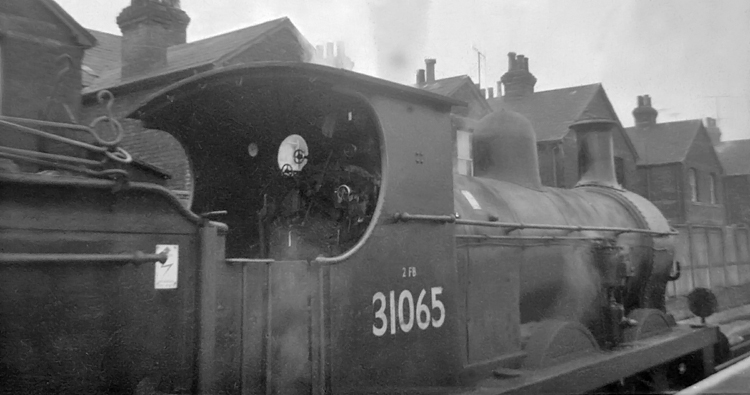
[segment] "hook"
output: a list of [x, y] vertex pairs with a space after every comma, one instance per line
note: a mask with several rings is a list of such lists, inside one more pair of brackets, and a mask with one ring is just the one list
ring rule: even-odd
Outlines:
[[106, 90], [102, 90], [97, 93], [97, 100], [100, 104], [104, 103], [105, 97], [106, 95], [108, 101], [106, 107], [109, 117], [114, 118], [113, 112], [112, 108], [114, 103], [115, 97], [110, 91]]

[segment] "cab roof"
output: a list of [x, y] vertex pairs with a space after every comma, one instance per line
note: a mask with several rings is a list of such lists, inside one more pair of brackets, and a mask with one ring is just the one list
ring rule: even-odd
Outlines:
[[217, 69], [197, 74], [166, 87], [145, 99], [126, 117], [141, 120], [148, 124], [156, 123], [161, 111], [182, 97], [188, 96], [211, 85], [233, 81], [237, 84], [242, 84], [243, 78], [274, 77], [287, 77], [306, 78], [312, 81], [330, 85], [331, 87], [366, 94], [375, 94], [402, 99], [414, 103], [433, 107], [442, 111], [449, 112], [452, 106], [467, 106], [464, 102], [431, 92], [346, 70], [302, 62], [258, 62]]

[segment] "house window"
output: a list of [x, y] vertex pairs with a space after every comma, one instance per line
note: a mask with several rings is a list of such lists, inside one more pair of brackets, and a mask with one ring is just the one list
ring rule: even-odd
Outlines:
[[624, 187], [625, 185], [625, 168], [624, 159], [621, 157], [615, 157], [614, 159], [616, 179], [619, 185]]
[[469, 131], [457, 130], [457, 172], [462, 175], [473, 176], [473, 167], [472, 144], [472, 133]]
[[718, 202], [717, 189], [717, 178], [716, 174], [712, 173], [710, 175], [709, 193], [710, 199], [710, 203], [713, 204], [717, 204]]
[[690, 196], [691, 201], [695, 202], [699, 201], [697, 177], [697, 171], [693, 168], [688, 169], [688, 185]]

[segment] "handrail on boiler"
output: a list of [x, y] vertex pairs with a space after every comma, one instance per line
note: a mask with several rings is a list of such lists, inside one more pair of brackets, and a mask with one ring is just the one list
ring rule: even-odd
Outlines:
[[594, 231], [622, 233], [636, 233], [647, 234], [659, 237], [665, 237], [679, 234], [675, 231], [663, 232], [646, 229], [593, 226], [563, 225], [549, 224], [534, 224], [514, 223], [490, 221], [472, 220], [460, 219], [453, 215], [438, 215], [410, 214], [405, 212], [403, 213], [397, 213], [393, 216], [396, 221], [422, 221], [446, 223], [452, 223], [460, 225], [468, 225], [501, 228], [506, 228], [508, 232], [520, 229], [544, 229], [555, 230], [578, 231]]
[[167, 259], [167, 254], [147, 254], [137, 251], [135, 253], [129, 254], [88, 254], [42, 253], [38, 254], [20, 253], [0, 253], [0, 264], [4, 265], [13, 264], [52, 263], [104, 263], [121, 264], [132, 263], [136, 264], [157, 262], [164, 263]]

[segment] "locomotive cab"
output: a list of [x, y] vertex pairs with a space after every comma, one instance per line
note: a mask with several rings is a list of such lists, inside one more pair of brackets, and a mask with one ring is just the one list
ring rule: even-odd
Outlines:
[[261, 63], [220, 69], [196, 75], [152, 96], [132, 117], [142, 120], [147, 127], [166, 131], [180, 140], [190, 158], [194, 189], [191, 211], [227, 224], [225, 260], [209, 266], [221, 272], [215, 281], [217, 320], [204, 325], [216, 328], [216, 342], [211, 342], [218, 370], [224, 361], [241, 361], [242, 369], [227, 371], [206, 386], [224, 388], [241, 386], [246, 393], [308, 393], [311, 386], [331, 389], [322, 392], [351, 393], [400, 388], [456, 385], [460, 368], [458, 290], [452, 227], [443, 223], [397, 221], [399, 213], [453, 213], [450, 108], [463, 103], [421, 90], [338, 69], [302, 63]]
[[381, 143], [379, 127], [369, 107], [354, 95], [330, 90], [303, 77], [279, 79], [258, 74], [257, 78], [242, 77], [218, 89], [191, 91], [190, 104], [170, 112], [169, 129], [186, 149], [194, 176], [191, 211], [228, 224], [227, 256], [231, 258], [267, 258], [281, 260], [313, 259], [319, 256], [335, 256], [347, 251], [361, 238], [373, 217], [380, 189], [381, 167]]

